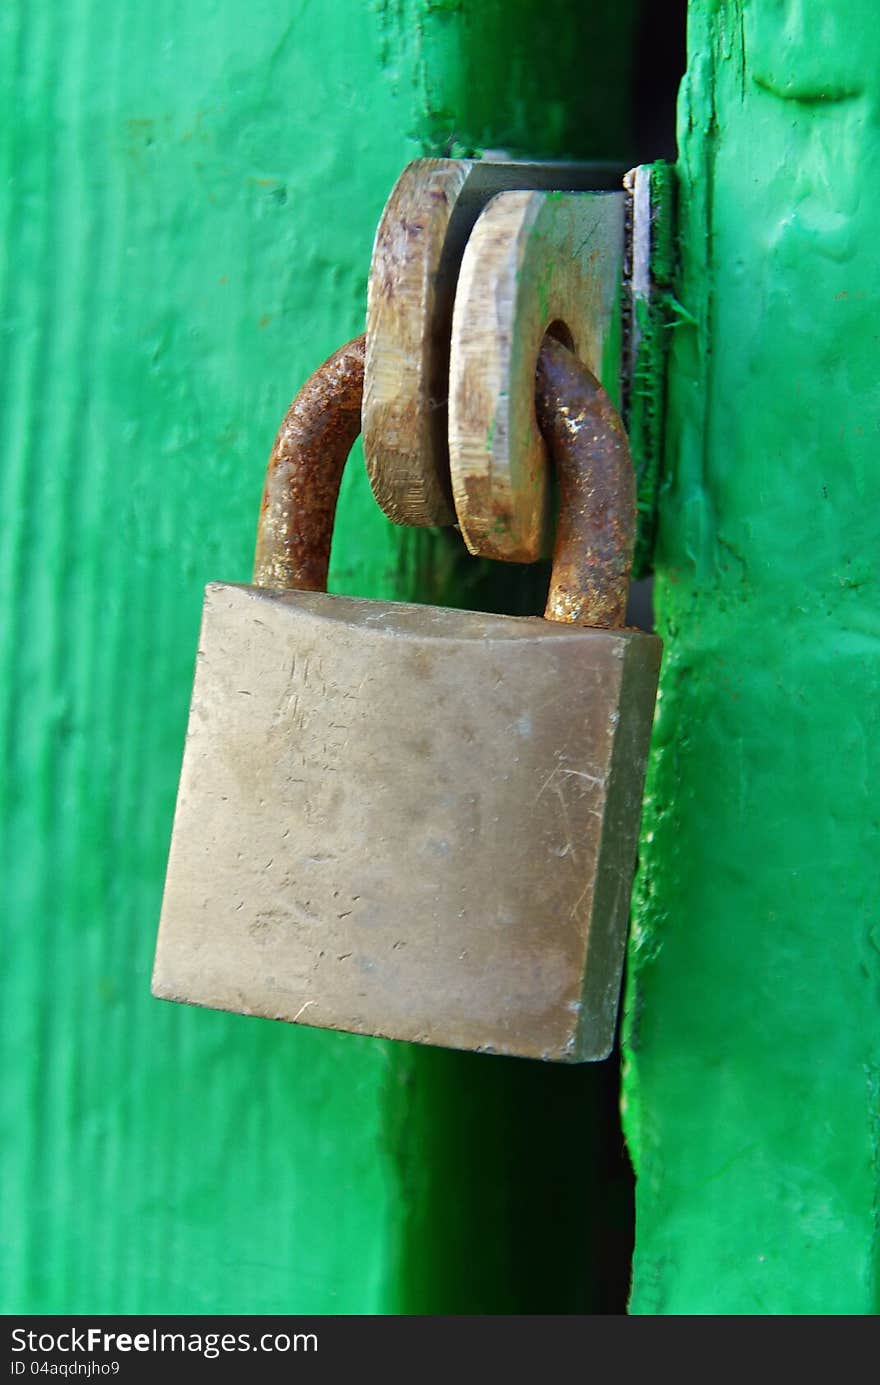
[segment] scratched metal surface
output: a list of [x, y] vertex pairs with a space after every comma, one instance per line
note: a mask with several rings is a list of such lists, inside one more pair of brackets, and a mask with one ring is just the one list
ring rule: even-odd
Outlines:
[[647, 748], [660, 648], [657, 638], [632, 631], [602, 631], [539, 620], [215, 584], [208, 590], [157, 952], [154, 989], [159, 996], [318, 1026], [503, 1054], [570, 1061], [606, 1055], [613, 1039]]

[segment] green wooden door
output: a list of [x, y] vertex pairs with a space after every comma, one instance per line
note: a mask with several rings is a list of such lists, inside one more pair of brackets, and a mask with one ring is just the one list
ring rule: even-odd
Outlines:
[[670, 375], [666, 472], [661, 494], [655, 606], [667, 656], [643, 832], [641, 900], [632, 941], [625, 1097], [626, 1124], [639, 1176], [633, 1308], [638, 1312], [871, 1313], [877, 1310], [880, 1028], [880, 938], [877, 921], [878, 625], [878, 503], [880, 495], [880, 380], [877, 369], [878, 305], [880, 14], [870, 0], [717, 0], [690, 4], [689, 66], [679, 105], [682, 258]]
[[[2, 1307], [8, 1312], [620, 1311], [625, 1301], [627, 1190], [606, 1074], [422, 1050], [160, 1004], [149, 997], [149, 975], [204, 582], [246, 579], [266, 451], [289, 396], [318, 359], [361, 327], [371, 238], [388, 187], [411, 156], [497, 147], [534, 156], [644, 157], [633, 136], [639, 7], [624, 0], [429, 0], [195, 1], [185, 6], [13, 0], [0, 15], [3, 72], [2, 445], [2, 843], [4, 858]], [[874, 856], [877, 669], [875, 262], [878, 22], [867, 0], [693, 0], [689, 73], [681, 108], [682, 254], [657, 568], [658, 612], [668, 654], [647, 812], [626, 1041], [625, 1120], [639, 1172], [635, 1311], [872, 1311], [876, 1306], [878, 979]], [[331, 583], [340, 591], [525, 606], [531, 580], [464, 561], [448, 540], [390, 529], [373, 505], [357, 457], [346, 477]]]
[[[196, 0], [187, 6], [19, 0], [3, 8], [3, 480], [3, 837], [5, 882], [3, 1308], [39, 1312], [382, 1312], [423, 1308], [508, 1309], [599, 1302], [602, 1278], [580, 1253], [593, 1225], [598, 1156], [591, 1113], [602, 1097], [593, 1074], [555, 1074], [160, 1004], [149, 996], [149, 977], [204, 582], [247, 579], [267, 448], [292, 392], [320, 359], [362, 326], [371, 240], [387, 191], [410, 157], [496, 144], [544, 155], [628, 153], [631, 5], [582, 12], [561, 0], [464, 5]], [[366, 596], [481, 595], [473, 571], [458, 573], [449, 547], [390, 527], [373, 504], [358, 456], [346, 478], [331, 584]], [[563, 1158], [573, 1130], [577, 1158]]]

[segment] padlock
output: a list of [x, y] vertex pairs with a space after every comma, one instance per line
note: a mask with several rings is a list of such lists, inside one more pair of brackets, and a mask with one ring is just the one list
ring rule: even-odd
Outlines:
[[331, 596], [324, 589], [340, 471], [359, 425], [363, 338], [334, 355], [306, 386], [287, 415], [272, 454], [262, 508], [254, 586], [214, 584], [207, 591], [153, 979], [156, 996], [257, 1016], [448, 1047], [569, 1062], [605, 1057], [612, 1047], [661, 645], [656, 637], [622, 627], [635, 527], [632, 467], [623, 428], [604, 390], [563, 346], [547, 338], [540, 354], [537, 414], [558, 475], [560, 508], [547, 620]]

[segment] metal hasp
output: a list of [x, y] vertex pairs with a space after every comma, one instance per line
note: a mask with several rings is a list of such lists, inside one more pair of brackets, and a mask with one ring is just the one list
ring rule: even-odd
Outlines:
[[541, 343], [547, 331], [565, 342], [606, 387], [629, 427], [638, 483], [637, 576], [650, 570], [662, 430], [669, 293], [674, 255], [674, 178], [666, 164], [640, 166], [626, 174], [616, 166], [421, 159], [406, 166], [388, 200], [377, 232], [368, 282], [363, 428], [368, 473], [377, 502], [396, 524], [457, 525], [474, 554], [510, 561], [533, 561], [548, 551], [552, 494], [545, 448], [536, 423], [531, 386]]
[[508, 193], [495, 197], [476, 224], [463, 258], [452, 324], [449, 388], [449, 446], [452, 486], [459, 524], [469, 550], [481, 556], [525, 563], [540, 558], [548, 547], [552, 501], [552, 475], [534, 407], [534, 381], [539, 352], [548, 330], [561, 338], [615, 398], [619, 398], [621, 361], [621, 292], [624, 246], [624, 196], [622, 192]]
[[[572, 1062], [604, 1057], [612, 1047], [660, 647], [658, 639], [634, 631], [353, 599], [321, 593], [220, 585], [208, 587], [154, 973], [154, 993], [161, 997], [306, 1024], [480, 1051]], [[563, 483], [581, 445], [592, 455], [597, 485], [569, 482], [570, 526], [561, 526], [554, 570], [557, 617], [615, 619], [620, 601], [603, 611], [590, 596], [592, 574], [624, 595], [631, 556], [634, 498], [622, 428], [603, 419], [604, 397], [587, 374], [571, 398], [573, 361], [553, 342], [542, 357], [539, 404], [555, 414], [565, 393], [568, 423], [546, 431]], [[312, 438], [313, 412], [293, 406], [273, 451], [258, 544], [259, 573], [298, 573], [329, 538], [330, 494]], [[293, 505], [279, 529], [285, 492], [309, 508], [312, 487], [324, 496], [311, 510], [314, 532], [297, 527]], [[610, 510], [621, 512], [616, 555], [608, 548]], [[306, 400], [321, 396], [321, 380], [304, 390]], [[356, 344], [332, 360], [356, 360]], [[571, 604], [578, 583], [589, 604]]]
[[412, 525], [448, 525], [457, 522], [450, 484], [447, 411], [453, 311], [465, 249], [487, 206], [505, 193], [615, 190], [620, 204], [624, 168], [611, 164], [423, 158], [413, 161], [401, 173], [387, 201], [376, 234], [368, 283], [363, 439], [367, 467], [377, 502], [393, 522]]

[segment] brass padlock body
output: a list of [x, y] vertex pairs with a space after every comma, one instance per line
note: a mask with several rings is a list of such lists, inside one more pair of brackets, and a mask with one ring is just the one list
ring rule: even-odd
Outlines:
[[265, 1017], [457, 1048], [570, 1062], [604, 1057], [612, 1045], [661, 642], [639, 631], [584, 628], [547, 621], [215, 583], [208, 587], [154, 972], [155, 995]]

